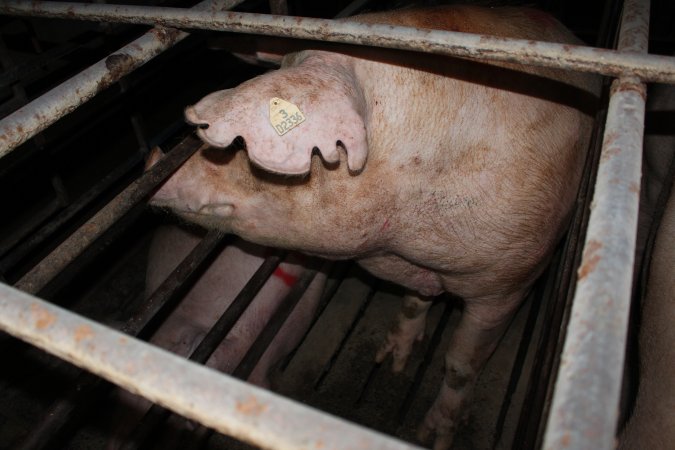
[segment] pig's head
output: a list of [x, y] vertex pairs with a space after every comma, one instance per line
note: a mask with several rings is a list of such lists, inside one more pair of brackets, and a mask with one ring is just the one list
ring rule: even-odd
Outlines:
[[[372, 192], [380, 180], [371, 170], [360, 174], [350, 174], [343, 153], [338, 164], [326, 165], [317, 157], [313, 158], [309, 177], [292, 177], [277, 175], [251, 165], [248, 155], [238, 140], [226, 150], [204, 145], [181, 166], [155, 193], [150, 202], [155, 207], [170, 210], [186, 221], [236, 234], [251, 242], [313, 253], [333, 257], [352, 257], [366, 243], [374, 245], [372, 227], [379, 227], [369, 214], [381, 214], [383, 192], [354, 201], [360, 193]], [[146, 165], [147, 170], [163, 158], [160, 149], [154, 149]], [[334, 233], [333, 229], [343, 229], [345, 233]]]
[[319, 52], [303, 52], [286, 57], [282, 69], [268, 73], [248, 81], [235, 88], [212, 93], [184, 112], [189, 123], [198, 126], [199, 137], [211, 146], [222, 148], [229, 146], [237, 137], [243, 138], [251, 162], [268, 171], [289, 175], [303, 175], [309, 172], [312, 155], [317, 150], [327, 163], [339, 162], [339, 149], [345, 150], [350, 171], [359, 173], [366, 161], [368, 148], [364, 121], [365, 101], [358, 85], [355, 81], [350, 60], [344, 56]]

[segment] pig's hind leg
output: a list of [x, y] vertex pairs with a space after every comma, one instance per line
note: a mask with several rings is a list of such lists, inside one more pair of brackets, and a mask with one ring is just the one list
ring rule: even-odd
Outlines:
[[433, 450], [449, 449], [452, 445], [454, 434], [460, 423], [464, 421], [478, 375], [491, 355], [508, 326], [525, 293], [520, 292], [507, 297], [472, 299], [465, 301], [465, 307], [461, 318], [451, 337], [445, 356], [445, 376], [439, 393], [418, 431], [418, 439], [423, 442], [427, 442], [435, 435]]
[[408, 293], [404, 296], [402, 307], [397, 316], [395, 323], [388, 333], [385, 341], [378, 351], [375, 358], [377, 363], [381, 363], [390, 352], [392, 355], [392, 371], [399, 372], [403, 370], [410, 355], [415, 342], [421, 341], [424, 337], [427, 314], [432, 303], [432, 297], [427, 297], [416, 295], [412, 293]]

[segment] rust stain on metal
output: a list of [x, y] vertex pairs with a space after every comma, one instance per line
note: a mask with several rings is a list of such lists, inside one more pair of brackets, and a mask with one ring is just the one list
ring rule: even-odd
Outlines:
[[94, 333], [90, 326], [86, 325], [80, 325], [75, 329], [74, 333], [75, 341], [79, 344], [82, 340], [94, 337]]
[[590, 273], [594, 270], [601, 258], [601, 256], [597, 253], [603, 246], [601, 242], [594, 240], [588, 242], [584, 251], [583, 260], [581, 265], [578, 271], [578, 275], [580, 280], [586, 277]]
[[569, 433], [565, 433], [562, 437], [560, 441], [561, 446], [565, 447], [569, 447], [571, 440]]
[[[610, 147], [606, 148], [606, 150], [601, 153], [601, 158], [599, 159], [603, 162], [608, 160], [620, 154], [621, 152], [621, 148], [617, 146], [618, 147]], [[609, 143], [609, 136], [607, 142]]]
[[646, 85], [637, 78], [623, 78], [618, 82], [612, 83], [610, 91], [612, 96], [613, 95], [618, 92], [636, 92], [644, 100], [646, 100]]
[[35, 321], [36, 328], [41, 330], [47, 328], [55, 322], [56, 318], [54, 315], [40, 306], [33, 303], [30, 308], [32, 314]]
[[638, 194], [640, 193], [640, 186], [638, 183], [632, 182], [629, 187], [629, 191], [633, 193]]
[[160, 27], [158, 26], [149, 31], [164, 45], [169, 45], [173, 43], [177, 38], [181, 31], [179, 29], [173, 28]]
[[258, 415], [264, 412], [268, 409], [268, 406], [260, 403], [255, 396], [249, 396], [246, 400], [242, 401], [238, 401], [236, 407], [237, 411], [243, 414], [248, 415]]
[[111, 76], [115, 77], [115, 76], [119, 77], [122, 72], [126, 69], [133, 63], [134, 59], [130, 56], [126, 54], [122, 53], [117, 53], [109, 56], [105, 59], [105, 64], [111, 75]]

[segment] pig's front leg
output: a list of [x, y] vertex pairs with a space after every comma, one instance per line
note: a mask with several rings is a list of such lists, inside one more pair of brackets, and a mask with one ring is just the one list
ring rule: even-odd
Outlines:
[[413, 346], [416, 341], [421, 341], [424, 337], [427, 313], [432, 303], [432, 297], [420, 296], [409, 292], [403, 299], [402, 307], [397, 316], [395, 323], [388, 333], [385, 341], [376, 354], [376, 362], [381, 363], [390, 352], [392, 355], [392, 371], [398, 372], [403, 370], [411, 352]]
[[520, 292], [507, 297], [472, 299], [466, 301], [466, 305], [459, 323], [452, 335], [445, 357], [445, 375], [439, 394], [418, 430], [418, 439], [423, 442], [428, 442], [435, 435], [433, 450], [445, 450], [451, 448], [457, 426], [464, 420], [478, 375], [496, 347], [525, 293]]

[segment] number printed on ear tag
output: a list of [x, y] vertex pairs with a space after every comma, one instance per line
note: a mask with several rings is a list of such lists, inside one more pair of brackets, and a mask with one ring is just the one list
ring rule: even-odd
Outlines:
[[285, 100], [275, 97], [270, 100], [269, 109], [269, 116], [270, 122], [279, 136], [283, 135], [290, 131], [306, 120], [304, 116], [297, 106]]

